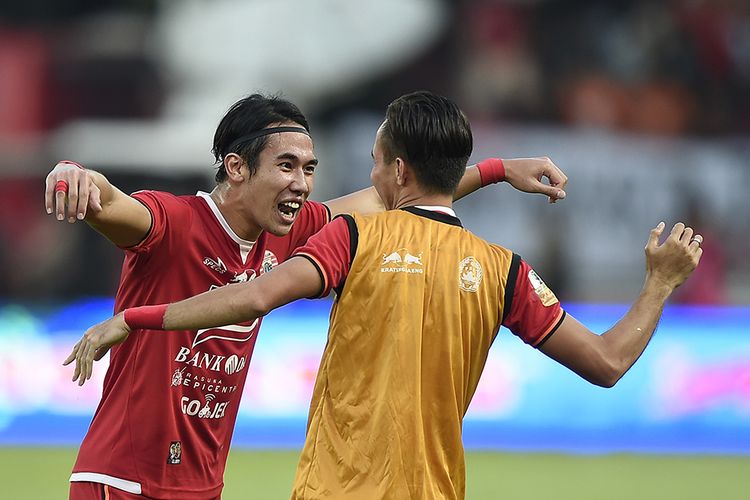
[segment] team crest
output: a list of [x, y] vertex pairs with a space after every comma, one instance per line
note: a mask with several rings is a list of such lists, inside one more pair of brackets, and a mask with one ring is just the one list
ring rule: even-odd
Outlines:
[[459, 263], [458, 272], [459, 286], [461, 290], [469, 292], [477, 292], [482, 280], [483, 274], [483, 270], [481, 264], [472, 255], [464, 259]]
[[278, 266], [279, 263], [277, 258], [273, 252], [266, 250], [265, 252], [263, 261], [260, 270], [261, 275], [272, 270], [274, 267]]
[[544, 306], [549, 306], [558, 302], [557, 298], [535, 271], [533, 269], [528, 272], [528, 278], [535, 292], [539, 297]]
[[170, 444], [169, 449], [167, 463], [171, 465], [176, 465], [181, 463], [181, 441], [172, 441]]

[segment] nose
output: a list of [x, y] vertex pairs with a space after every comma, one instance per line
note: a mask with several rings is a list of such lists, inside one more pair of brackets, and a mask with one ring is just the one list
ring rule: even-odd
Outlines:
[[295, 169], [293, 178], [289, 189], [297, 194], [308, 194], [310, 191], [310, 185], [308, 176], [304, 173], [302, 169]]

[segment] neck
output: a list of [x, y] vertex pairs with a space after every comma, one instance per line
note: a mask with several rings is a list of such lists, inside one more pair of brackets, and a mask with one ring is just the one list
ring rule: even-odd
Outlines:
[[440, 206], [452, 208], [453, 196], [449, 194], [427, 194], [418, 192], [410, 193], [401, 193], [393, 209], [405, 208], [403, 207], [424, 205], [429, 206]]
[[263, 230], [251, 221], [248, 217], [243, 216], [242, 204], [237, 190], [233, 190], [231, 186], [227, 183], [223, 183], [216, 186], [210, 195], [224, 218], [238, 237], [244, 240], [251, 241], [256, 241]]

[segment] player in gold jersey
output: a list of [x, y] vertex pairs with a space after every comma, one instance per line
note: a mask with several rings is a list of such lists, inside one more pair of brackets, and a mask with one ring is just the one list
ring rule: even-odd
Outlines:
[[337, 296], [332, 314], [328, 340], [316, 382], [305, 443], [294, 484], [292, 498], [411, 499], [457, 499], [465, 497], [465, 477], [461, 425], [499, 326], [504, 325], [524, 341], [596, 385], [613, 386], [640, 356], [652, 336], [666, 299], [691, 273], [700, 259], [702, 238], [679, 222], [660, 245], [664, 222], [651, 231], [646, 248], [646, 277], [643, 289], [626, 315], [608, 331], [598, 336], [563, 311], [554, 294], [524, 261], [510, 250], [486, 242], [464, 229], [452, 209], [452, 197], [472, 148], [471, 130], [465, 117], [452, 101], [424, 91], [400, 97], [390, 105], [374, 142], [372, 180], [388, 211], [377, 215], [339, 217], [311, 239], [285, 263], [251, 282], [229, 286], [174, 304], [130, 309], [88, 331], [74, 352], [79, 369], [88, 374], [92, 360], [112, 344], [124, 340], [132, 328], [197, 329], [250, 320], [298, 298], [327, 295], [333, 289]]

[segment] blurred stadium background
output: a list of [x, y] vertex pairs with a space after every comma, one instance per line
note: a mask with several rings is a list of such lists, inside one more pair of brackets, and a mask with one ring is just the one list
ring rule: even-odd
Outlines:
[[[86, 226], [57, 223], [43, 213], [43, 177], [59, 158], [73, 159], [101, 171], [126, 192], [150, 187], [185, 194], [213, 187], [211, 141], [216, 124], [230, 103], [251, 92], [283, 93], [309, 116], [320, 162], [313, 199], [323, 200], [369, 185], [370, 147], [387, 102], [405, 92], [425, 88], [453, 97], [470, 116], [475, 134], [475, 158], [548, 155], [569, 174], [568, 199], [556, 206], [497, 185], [457, 204], [464, 225], [486, 238], [514, 249], [533, 264], [571, 312], [597, 331], [607, 330], [637, 293], [643, 278], [642, 249], [649, 229], [661, 220], [689, 222], [706, 237], [702, 265], [674, 297], [655, 339], [638, 364], [613, 390], [593, 388], [503, 332], [495, 346], [465, 426], [470, 499], [605, 498], [748, 498], [750, 459], [750, 197], [744, 191], [750, 184], [750, 3], [739, 0], [708, 1], [382, 0], [375, 2], [348, 0], [98, 0], [28, 0], [0, 5], [0, 360], [0, 476], [8, 498], [64, 498], [75, 451], [98, 402], [106, 361], [96, 370], [97, 383], [78, 389], [60, 363], [84, 328], [109, 316], [123, 255]], [[271, 315], [261, 332], [236, 431], [224, 498], [284, 498], [291, 483], [313, 381], [325, 339], [329, 302], [300, 302]]]

